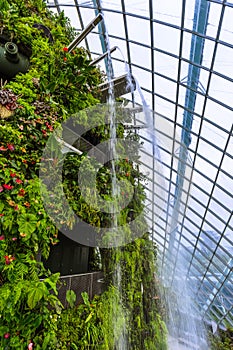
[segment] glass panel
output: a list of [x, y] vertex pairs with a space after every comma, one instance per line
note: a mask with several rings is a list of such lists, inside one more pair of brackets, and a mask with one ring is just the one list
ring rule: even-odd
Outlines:
[[136, 18], [128, 16], [127, 18], [128, 22], [128, 31], [130, 40], [135, 41], [141, 43], [145, 45], [151, 46], [150, 26], [150, 22], [147, 20], [139, 18]]
[[154, 23], [154, 41], [155, 39], [154, 45], [155, 47], [168, 52], [178, 55], [179, 51], [180, 34], [179, 31], [173, 28], [169, 27], [165, 25], [161, 25], [156, 23]]
[[173, 0], [172, 2], [160, 1], [155, 1], [154, 4], [154, 18], [163, 21], [168, 22], [175, 25], [180, 25], [180, 18], [182, 10], [182, 2], [178, 0]]
[[233, 41], [233, 21], [232, 23], [233, 9], [230, 7], [226, 7], [225, 9], [223, 21], [220, 36], [220, 40], [224, 41], [228, 43], [232, 43]]

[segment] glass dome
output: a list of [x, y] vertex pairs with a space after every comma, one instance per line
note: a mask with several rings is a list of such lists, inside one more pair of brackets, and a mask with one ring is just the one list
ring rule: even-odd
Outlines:
[[[232, 231], [233, 185], [232, 179], [233, 161], [233, 139], [232, 135], [233, 105], [233, 72], [232, 68], [233, 56], [233, 1], [219, 0], [126, 1], [122, 0], [109, 1], [91, 0], [48, 0], [48, 7], [55, 12], [64, 12], [79, 34], [101, 12], [105, 19], [92, 28], [79, 45], [85, 46], [90, 52], [93, 60], [99, 57], [109, 48], [113, 48], [111, 55], [114, 78], [120, 77], [127, 71], [131, 72], [137, 83], [137, 92], [123, 95], [139, 107], [142, 103], [142, 94], [145, 103], [151, 110], [157, 138], [159, 157], [151, 156], [150, 152], [142, 151], [141, 164], [147, 174], [147, 218], [152, 231], [153, 238], [157, 244], [161, 263], [161, 278], [169, 265], [170, 273], [169, 284], [172, 284], [179, 268], [178, 256], [182, 255], [182, 264], [185, 269], [182, 279], [190, 280], [194, 298], [201, 307], [202, 317], [207, 321], [222, 325], [233, 326], [233, 235]], [[151, 139], [142, 131], [140, 135], [148, 150], [151, 146]], [[109, 67], [102, 58], [97, 64], [108, 74]], [[140, 109], [135, 115], [135, 123], [141, 125]], [[162, 166], [162, 180], [159, 167]]]

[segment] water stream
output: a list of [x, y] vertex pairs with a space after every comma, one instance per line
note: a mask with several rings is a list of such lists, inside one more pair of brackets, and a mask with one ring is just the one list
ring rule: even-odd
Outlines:
[[[178, 250], [173, 251], [174, 256], [168, 256], [168, 267], [163, 275], [166, 292], [164, 296], [167, 308], [168, 320], [167, 324], [169, 332], [168, 345], [170, 350], [208, 350], [205, 334], [204, 325], [193, 302], [191, 290], [185, 277], [186, 275], [185, 267], [187, 262], [182, 258], [184, 254], [181, 250], [181, 245]], [[105, 34], [106, 46], [108, 51], [107, 60], [107, 73], [109, 85], [109, 96], [108, 100], [110, 123], [110, 144], [112, 183], [112, 198], [116, 198], [119, 193], [119, 187], [117, 181], [116, 166], [116, 162], [118, 158], [116, 147], [116, 114], [114, 92], [114, 87], [112, 81], [113, 76], [112, 61], [110, 50], [110, 45], [107, 32]], [[157, 142], [153, 114], [148, 105], [145, 99], [138, 83], [135, 78], [136, 84], [136, 89], [139, 94], [143, 110], [144, 123], [146, 124], [146, 132], [152, 145], [153, 158], [161, 164], [161, 159]], [[127, 315], [124, 314], [125, 323], [122, 329], [121, 336], [117, 338], [117, 330], [115, 330], [115, 320], [112, 320], [113, 324], [114, 336], [116, 341], [115, 350], [130, 350], [129, 347], [127, 331]], [[121, 278], [122, 274], [120, 262], [115, 261], [115, 272], [113, 278], [113, 284], [121, 294]], [[112, 210], [113, 216], [112, 225], [113, 239], [117, 240], [118, 234], [114, 235], [114, 231], [117, 231], [117, 214], [119, 210], [117, 203], [113, 200], [112, 204], [113, 206]], [[129, 86], [134, 90], [132, 79], [128, 65], [125, 61], [125, 69]], [[114, 246], [118, 247], [118, 242], [114, 241]], [[168, 275], [173, 269], [174, 275]], [[123, 299], [120, 300], [123, 306]]]
[[[181, 247], [179, 252], [176, 256], [176, 260], [175, 262], [176, 266], [173, 273], [173, 276], [164, 276], [166, 286], [165, 297], [168, 316], [168, 322], [167, 324], [170, 336], [169, 350], [183, 349], [196, 350], [207, 350], [208, 346], [206, 338], [206, 333], [205, 326], [200, 314], [200, 311], [195, 303], [194, 295], [192, 290], [193, 286], [191, 285], [189, 280], [186, 279], [186, 272], [187, 260], [185, 259]], [[173, 269], [170, 262], [170, 272]]]
[[[119, 197], [120, 189], [117, 179], [116, 164], [118, 159], [118, 155], [116, 147], [117, 142], [116, 127], [116, 109], [114, 93], [114, 85], [112, 81], [114, 75], [111, 55], [111, 51], [109, 39], [107, 31], [105, 34], [105, 43], [107, 50], [106, 64], [107, 68], [107, 76], [109, 85], [107, 102], [109, 114], [110, 126], [110, 147], [109, 151], [111, 163], [111, 169], [112, 211], [112, 217], [111, 238], [113, 241], [113, 245], [116, 250], [120, 249], [120, 244], [118, 241], [118, 221], [119, 206], [117, 200], [114, 200]], [[115, 342], [115, 350], [129, 350], [128, 341], [127, 330], [126, 332], [127, 324], [127, 318], [123, 308], [122, 289], [122, 274], [120, 261], [115, 260], [114, 263], [115, 270], [113, 276], [113, 286], [118, 290], [120, 299], [119, 301], [121, 305], [120, 304], [121, 315], [116, 315], [119, 309], [118, 305], [113, 305], [114, 310], [113, 313], [116, 317], [115, 319], [111, 320], [113, 329], [113, 335]], [[119, 316], [123, 322], [121, 328], [120, 337], [119, 334], [119, 330], [117, 324], [117, 320]], [[116, 252], [115, 257], [118, 256]]]

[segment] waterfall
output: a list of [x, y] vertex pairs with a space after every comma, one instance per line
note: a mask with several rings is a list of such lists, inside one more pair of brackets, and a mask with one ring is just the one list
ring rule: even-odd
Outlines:
[[[119, 293], [119, 297], [120, 309], [122, 314], [118, 316], [117, 312], [119, 311], [119, 305], [113, 305], [114, 310], [115, 318], [111, 320], [112, 324], [114, 340], [115, 340], [115, 350], [129, 350], [128, 344], [127, 329], [127, 318], [126, 313], [124, 309], [122, 295], [122, 280], [121, 282], [122, 275], [121, 266], [121, 262], [117, 260], [117, 252], [120, 248], [121, 243], [118, 240], [118, 214], [120, 209], [117, 199], [119, 195], [120, 191], [119, 186], [117, 180], [116, 163], [118, 159], [118, 155], [116, 147], [117, 140], [116, 129], [116, 109], [114, 93], [114, 85], [112, 80], [114, 76], [112, 65], [111, 51], [109, 39], [107, 32], [105, 28], [105, 43], [107, 50], [107, 76], [109, 85], [107, 102], [109, 114], [110, 126], [110, 144], [109, 151], [111, 163], [111, 170], [112, 204], [112, 217], [111, 238], [114, 242], [112, 243], [116, 250], [114, 265], [115, 270], [114, 270], [112, 283]], [[119, 334], [119, 330], [117, 324], [119, 316], [123, 321], [121, 328], [120, 337]]]
[[[200, 314], [200, 311], [195, 303], [193, 290], [193, 286], [189, 285], [194, 281], [189, 281], [186, 277], [187, 273], [186, 269], [187, 261], [184, 257], [184, 252], [181, 247], [177, 253], [174, 261], [173, 257], [169, 257], [170, 265], [166, 270], [166, 274], [163, 276], [165, 287], [165, 299], [168, 318], [167, 324], [170, 338], [169, 350], [183, 349], [188, 350], [207, 350], [208, 346], [206, 336], [205, 326]], [[167, 272], [174, 269], [173, 276], [167, 275]], [[175, 267], [171, 265], [175, 262], [176, 266]]]

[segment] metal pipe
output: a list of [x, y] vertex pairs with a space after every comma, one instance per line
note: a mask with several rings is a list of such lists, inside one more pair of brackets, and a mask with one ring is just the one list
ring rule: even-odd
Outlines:
[[90, 33], [97, 24], [103, 20], [103, 15], [100, 13], [96, 16], [78, 36], [69, 44], [68, 48], [68, 52], [72, 51], [86, 36]]
[[110, 53], [110, 54], [116, 50], [117, 48], [117, 46], [115, 46], [109, 50], [109, 52], [107, 51], [94, 60], [90, 63], [91, 66], [95, 65], [103, 59]]

